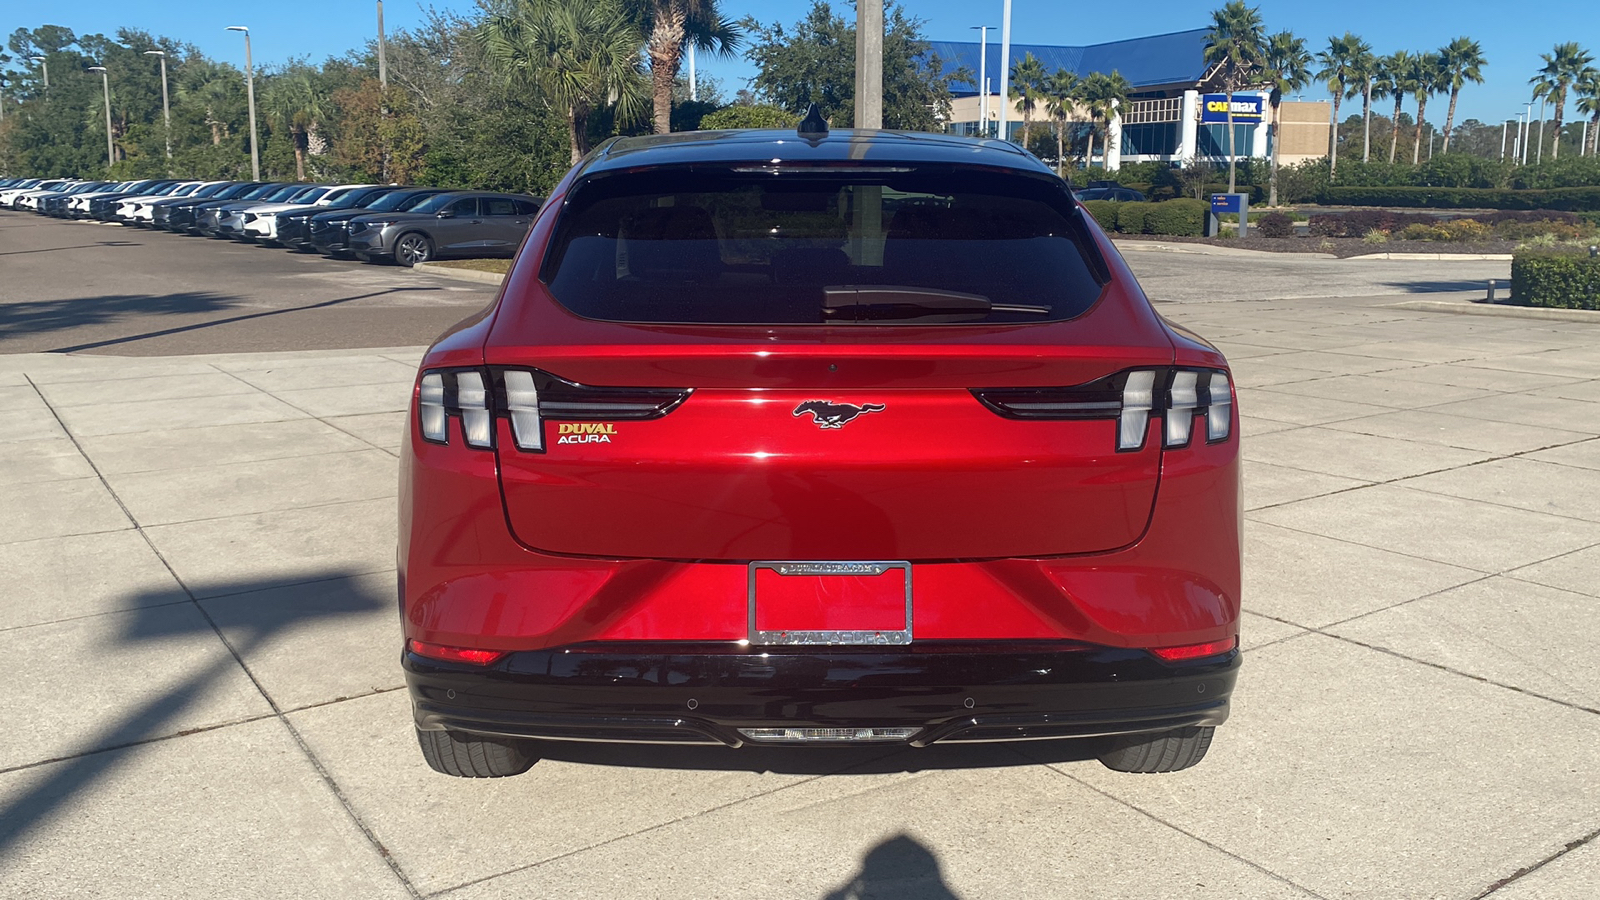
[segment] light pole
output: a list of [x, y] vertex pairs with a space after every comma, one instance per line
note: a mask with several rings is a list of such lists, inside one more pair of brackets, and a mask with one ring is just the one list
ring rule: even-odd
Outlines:
[[166, 156], [169, 161], [172, 157], [170, 138], [170, 113], [167, 72], [165, 63], [166, 55], [164, 51], [158, 50], [149, 50], [144, 52], [144, 55], [156, 55], [160, 61], [163, 95], [163, 106]]
[[854, 111], [854, 127], [858, 129], [882, 129], [882, 76], [884, 25], [882, 0], [857, 0], [856, 85]]
[[1545, 100], [1541, 97], [1540, 104], [1540, 114], [1541, 118], [1538, 133], [1538, 145], [1535, 163], [1542, 163], [1543, 136], [1545, 117]]
[[260, 182], [260, 176], [258, 142], [255, 102], [253, 87], [253, 71], [251, 55], [251, 46], [249, 28], [245, 26], [228, 26], [225, 30], [243, 32], [245, 39], [247, 92], [250, 127], [252, 170], [252, 181]]
[[1507, 139], [1509, 128], [1509, 120], [1505, 120], [1503, 124], [1501, 158], [1503, 162], [1506, 156]]
[[1007, 126], [1010, 107], [1009, 92], [1009, 80], [1012, 0], [1003, 0], [1002, 27], [1002, 54], [1000, 78], [1000, 108], [997, 127], [999, 140], [1008, 140]]
[[108, 70], [102, 66], [90, 66], [86, 71], [98, 72], [102, 75], [104, 91], [106, 128], [107, 134], [108, 171], [114, 164], [114, 148], [113, 144], [111, 110], [109, 102], [109, 91]]
[[1523, 165], [1527, 164], [1528, 149], [1529, 141], [1528, 139], [1531, 135], [1531, 112], [1533, 104], [1531, 100], [1524, 104], [1526, 108], [1524, 118], [1522, 138], [1520, 142], [1521, 153], [1519, 162]]
[[969, 26], [970, 30], [980, 30], [980, 69], [978, 79], [980, 91], [980, 124], [983, 130], [983, 137], [988, 139], [988, 118], [989, 102], [987, 72], [987, 29], [991, 26]]
[[378, 63], [380, 86], [387, 88], [387, 77], [385, 47], [385, 39], [383, 17], [383, 0], [377, 0], [376, 6], [377, 10]]
[[43, 74], [44, 89], [48, 93], [49, 83], [47, 58], [43, 56], [32, 56], [29, 60], [40, 63]]

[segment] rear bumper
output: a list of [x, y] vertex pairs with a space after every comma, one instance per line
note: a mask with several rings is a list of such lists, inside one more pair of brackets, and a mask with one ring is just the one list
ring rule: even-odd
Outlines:
[[719, 745], [766, 744], [741, 734], [741, 728], [914, 728], [899, 741], [909, 745], [1093, 737], [1217, 725], [1225, 721], [1240, 659], [1238, 652], [1179, 664], [1164, 664], [1146, 652], [1071, 642], [926, 642], [903, 647], [773, 647], [762, 653], [737, 643], [605, 642], [507, 654], [490, 668], [444, 663], [406, 652], [402, 658], [418, 727], [496, 736], [604, 742]]

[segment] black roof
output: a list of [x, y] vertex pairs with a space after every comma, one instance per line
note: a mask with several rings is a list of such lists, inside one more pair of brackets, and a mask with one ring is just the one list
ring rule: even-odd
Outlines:
[[883, 130], [836, 129], [819, 138], [803, 137], [794, 129], [756, 129], [676, 133], [611, 139], [597, 148], [584, 162], [584, 174], [648, 166], [743, 163], [773, 163], [888, 162], [918, 164], [959, 164], [1009, 168], [1032, 174], [1054, 175], [1046, 165], [1009, 142], [932, 133]]

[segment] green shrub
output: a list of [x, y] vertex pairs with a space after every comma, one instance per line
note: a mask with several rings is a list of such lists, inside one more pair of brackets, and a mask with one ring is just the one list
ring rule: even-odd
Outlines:
[[1432, 241], [1445, 239], [1439, 226], [1428, 224], [1417, 223], [1405, 226], [1399, 233], [1399, 239], [1407, 241]]
[[1145, 224], [1147, 213], [1155, 205], [1147, 202], [1124, 202], [1116, 204], [1116, 230], [1121, 233], [1132, 234], [1141, 234], [1145, 232]]
[[1203, 232], [1204, 221], [1210, 210], [1209, 202], [1189, 199], [1175, 199], [1151, 205], [1145, 216], [1144, 225], [1145, 233], [1176, 236], [1200, 236]]
[[1261, 236], [1272, 238], [1281, 238], [1294, 236], [1294, 224], [1291, 217], [1281, 212], [1272, 212], [1261, 217], [1251, 230], [1259, 230]]
[[1323, 189], [1319, 198], [1325, 205], [1382, 206], [1413, 208], [1481, 208], [1515, 210], [1549, 209], [1577, 211], [1600, 211], [1600, 186], [1571, 187], [1531, 190], [1397, 186], [1381, 186], [1365, 187], [1336, 185]]
[[1362, 241], [1367, 244], [1372, 245], [1378, 245], [1387, 243], [1390, 238], [1389, 232], [1378, 229], [1372, 229], [1362, 236]]
[[1116, 231], [1119, 204], [1112, 201], [1098, 200], [1083, 201], [1083, 205], [1104, 232], [1110, 234]]
[[1515, 253], [1512, 264], [1511, 285], [1513, 301], [1521, 305], [1575, 309], [1600, 309], [1600, 258], [1591, 257], [1585, 253], [1563, 253], [1526, 251]]
[[1440, 239], [1455, 242], [1471, 242], [1487, 240], [1491, 235], [1491, 228], [1487, 225], [1470, 218], [1444, 221], [1435, 227], [1440, 234]]
[[703, 130], [764, 129], [786, 129], [796, 127], [799, 117], [779, 107], [770, 105], [732, 105], [707, 114], [699, 120], [699, 128]]

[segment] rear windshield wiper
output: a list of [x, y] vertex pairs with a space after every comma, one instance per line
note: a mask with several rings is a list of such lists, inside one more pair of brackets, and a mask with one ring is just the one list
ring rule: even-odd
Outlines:
[[830, 321], [870, 321], [890, 319], [926, 319], [935, 318], [945, 321], [957, 321], [981, 318], [992, 312], [1005, 312], [1035, 315], [1049, 315], [1053, 308], [1045, 306], [994, 303], [982, 295], [914, 286], [868, 285], [833, 285], [824, 287], [822, 317]]

